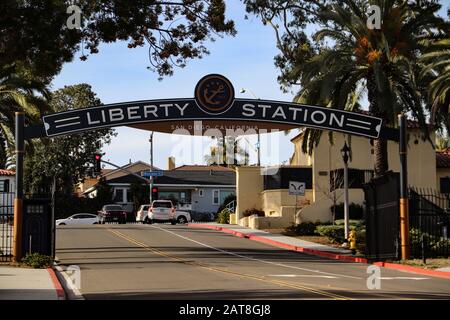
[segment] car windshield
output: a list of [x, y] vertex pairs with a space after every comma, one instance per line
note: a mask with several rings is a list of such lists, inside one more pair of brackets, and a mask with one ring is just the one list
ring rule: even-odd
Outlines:
[[108, 205], [104, 207], [104, 210], [109, 211], [121, 211], [124, 209], [121, 206], [117, 205]]
[[154, 202], [153, 205], [154, 208], [171, 208], [172, 206], [170, 202]]

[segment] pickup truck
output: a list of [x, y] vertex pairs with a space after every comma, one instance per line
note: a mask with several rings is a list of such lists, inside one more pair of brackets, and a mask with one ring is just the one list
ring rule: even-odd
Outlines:
[[100, 223], [103, 224], [106, 222], [117, 222], [120, 224], [126, 224], [127, 217], [127, 213], [124, 210], [121, 205], [113, 204], [107, 204], [109, 205], [104, 205], [101, 210], [102, 211], [98, 211], [98, 215], [100, 219]]

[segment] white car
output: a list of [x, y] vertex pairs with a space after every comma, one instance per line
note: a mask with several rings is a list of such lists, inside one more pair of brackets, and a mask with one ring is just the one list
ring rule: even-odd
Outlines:
[[192, 220], [189, 212], [183, 211], [177, 211], [171, 200], [156, 200], [152, 202], [152, 205], [147, 204], [140, 207], [136, 215], [136, 221], [143, 223], [164, 222], [171, 222], [173, 225], [177, 223], [184, 224]]
[[75, 214], [64, 219], [60, 219], [56, 220], [56, 224], [57, 226], [64, 225], [86, 225], [99, 224], [100, 222], [100, 218], [96, 215], [88, 213], [78, 213], [80, 214]]

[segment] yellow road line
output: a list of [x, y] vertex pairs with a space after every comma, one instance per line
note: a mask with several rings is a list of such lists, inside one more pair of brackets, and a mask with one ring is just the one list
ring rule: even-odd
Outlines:
[[284, 287], [287, 287], [313, 293], [331, 298], [337, 300], [354, 300], [351, 298], [340, 295], [320, 290], [296, 284], [283, 281], [268, 279], [262, 276], [251, 274], [246, 274], [219, 268], [210, 266], [196, 261], [190, 261], [167, 253], [158, 249], [152, 247], [118, 231], [107, 227], [107, 230], [119, 237], [147, 250], [158, 255], [171, 259], [175, 261], [182, 262], [189, 265], [195, 266], [211, 271], [223, 273], [245, 278], [256, 280]]

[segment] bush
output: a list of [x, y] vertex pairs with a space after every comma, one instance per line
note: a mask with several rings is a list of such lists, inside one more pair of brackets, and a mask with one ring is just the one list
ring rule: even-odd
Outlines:
[[[353, 203], [349, 203], [349, 218], [352, 219], [363, 219], [364, 214], [364, 210], [363, 206], [358, 204]], [[330, 207], [331, 213], [333, 213], [333, 208], [335, 208], [335, 215], [334, 219], [336, 220], [340, 219], [344, 219], [344, 203], [340, 203]]]
[[[317, 231], [320, 235], [325, 236], [333, 243], [343, 243], [345, 239], [345, 235], [344, 224], [340, 225], [320, 225], [316, 227]], [[356, 230], [357, 234], [357, 243], [361, 244], [365, 242], [365, 229], [363, 225], [351, 225], [350, 223], [349, 230]]]
[[223, 209], [218, 215], [216, 222], [223, 224], [229, 224], [230, 222], [230, 214], [228, 210], [227, 209]]
[[52, 265], [53, 259], [52, 257], [40, 254], [41, 253], [33, 253], [31, 254], [27, 254], [21, 261], [22, 264], [28, 266], [35, 268], [44, 268], [49, 267]]
[[293, 234], [302, 236], [317, 235], [317, 233], [316, 229], [317, 223], [309, 222], [304, 222], [296, 225], [292, 225], [285, 230], [289, 233], [293, 233]]
[[255, 215], [263, 217], [265, 216], [265, 212], [261, 210], [255, 209], [257, 208], [251, 208], [253, 209], [248, 209], [243, 212], [243, 217], [247, 217], [250, 216]]

